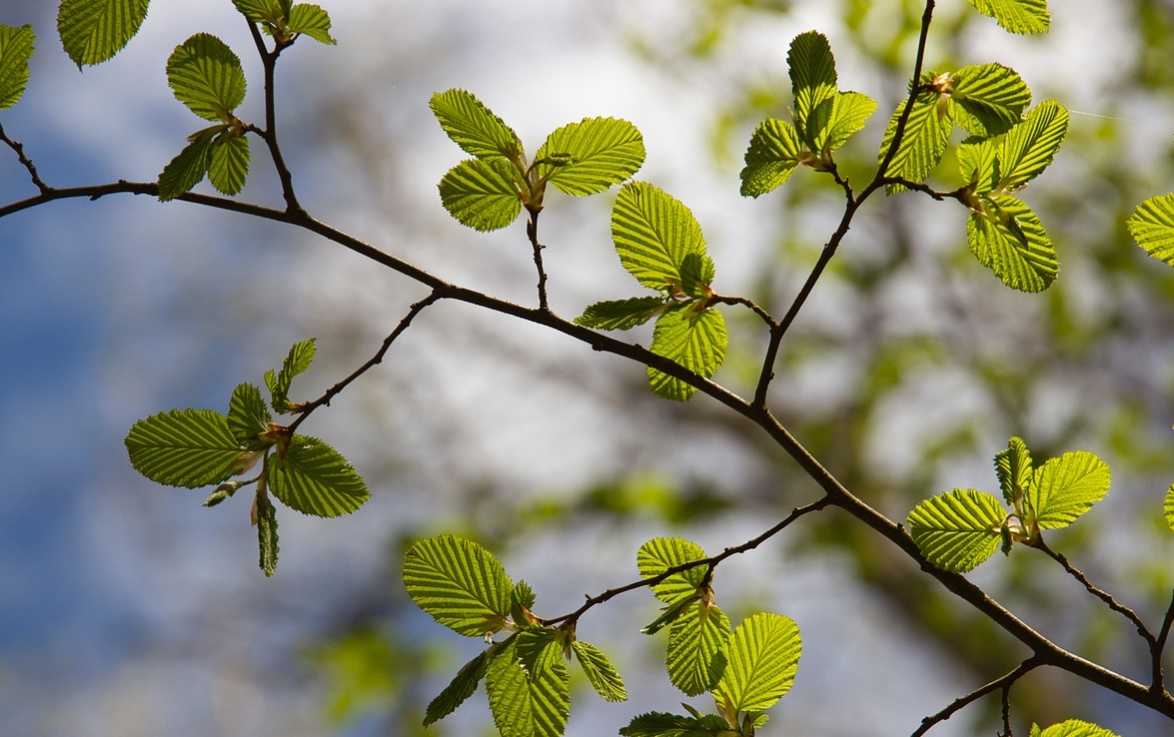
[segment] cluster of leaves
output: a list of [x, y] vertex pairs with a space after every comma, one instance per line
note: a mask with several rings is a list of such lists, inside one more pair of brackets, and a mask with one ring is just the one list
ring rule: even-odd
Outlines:
[[[124, 441], [133, 467], [150, 480], [170, 486], [197, 488], [218, 484], [203, 504], [209, 508], [223, 502], [248, 483], [256, 485], [250, 521], [258, 528], [261, 567], [267, 576], [273, 575], [277, 561], [278, 543], [276, 511], [269, 493], [294, 510], [317, 517], [333, 517], [356, 511], [370, 496], [364, 482], [341, 454], [319, 439], [291, 432], [289, 428], [274, 422], [258, 387], [244, 382], [233, 390], [227, 414], [201, 409], [170, 410], [135, 422]], [[288, 414], [301, 412], [301, 405], [290, 402], [288, 394], [292, 379], [309, 368], [316, 350], [312, 339], [293, 345], [280, 370], [264, 374], [274, 413]], [[261, 471], [251, 479], [228, 481], [231, 477], [241, 475], [259, 465]]]
[[919, 503], [909, 515], [908, 524], [914, 542], [932, 564], [948, 571], [966, 572], [986, 561], [1000, 547], [1008, 555], [1016, 542], [1037, 548], [1042, 545], [1042, 530], [1067, 527], [1107, 494], [1111, 479], [1109, 465], [1088, 451], [1068, 452], [1035, 468], [1029, 451], [1023, 439], [1011, 437], [1007, 448], [995, 455], [994, 464], [1002, 495], [1009, 511], [992, 494], [972, 489], [955, 489]]
[[[563, 734], [570, 711], [569, 673], [566, 664], [573, 656], [600, 697], [613, 702], [628, 698], [621, 677], [600, 649], [577, 638], [574, 617], [550, 625], [533, 613], [536, 596], [525, 582], [513, 583], [499, 560], [477, 543], [450, 534], [418, 541], [406, 553], [403, 576], [406, 589], [417, 605], [439, 623], [462, 635], [483, 638], [488, 647], [461, 668], [453, 680], [426, 708], [425, 727], [450, 714], [475, 692], [483, 678], [495, 724], [503, 737], [556, 737]], [[670, 631], [666, 665], [671, 682], [690, 697], [711, 691], [718, 714], [705, 715], [686, 705], [689, 715], [646, 712], [619, 731], [628, 737], [750, 735], [767, 720], [764, 712], [791, 688], [797, 669], [802, 643], [794, 621], [769, 612], [753, 615], [732, 631], [727, 617], [716, 605], [711, 584], [712, 572], [701, 549], [689, 541], [673, 538], [652, 539], [639, 550], [637, 561], [641, 577], [652, 582], [653, 593], [665, 604], [665, 612], [643, 631], [651, 635], [668, 626]]]

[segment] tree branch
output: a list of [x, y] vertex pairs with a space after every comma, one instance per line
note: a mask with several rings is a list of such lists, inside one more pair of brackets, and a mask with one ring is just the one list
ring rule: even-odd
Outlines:
[[[921, 737], [938, 724], [947, 720], [962, 709], [981, 698], [998, 690], [1002, 690], [1004, 697], [1004, 704], [1008, 704], [1008, 698], [1010, 690], [1014, 683], [1028, 673], [1043, 664], [1034, 655], [1003, 676], [957, 699], [945, 708], [933, 715], [924, 718], [919, 728], [912, 733], [910, 737]], [[1004, 718], [1005, 728], [1009, 737], [1009, 709], [1006, 709]]]

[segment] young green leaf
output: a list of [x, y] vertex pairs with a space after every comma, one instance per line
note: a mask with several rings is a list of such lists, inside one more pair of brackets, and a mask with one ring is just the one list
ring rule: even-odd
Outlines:
[[316, 437], [294, 435], [284, 454], [279, 453], [270, 461], [269, 486], [274, 495], [285, 504], [299, 512], [321, 517], [334, 517], [356, 511], [370, 496], [364, 482], [342, 455]]
[[465, 160], [445, 174], [438, 186], [443, 206], [461, 224], [483, 232], [505, 228], [516, 220], [521, 211], [522, 202], [514, 178], [516, 172], [511, 164], [501, 158], [487, 160], [477, 159]]
[[681, 278], [680, 268], [687, 254], [705, 255], [706, 247], [700, 226], [690, 211], [684, 204], [653, 185], [643, 182], [629, 182], [622, 187], [614, 205], [611, 222], [612, 235], [622, 264], [643, 285], [663, 292], [674, 293], [679, 289]]
[[620, 702], [627, 700], [627, 693], [620, 675], [604, 654], [595, 646], [586, 642], [576, 640], [571, 643], [572, 650], [589, 682], [598, 694], [607, 701]]
[[246, 81], [240, 60], [225, 43], [215, 36], [205, 33], [195, 34], [174, 50], [168, 60], [166, 70], [168, 82], [176, 98], [201, 118], [229, 124], [233, 119], [232, 112], [243, 102], [246, 92]]
[[273, 410], [282, 414], [291, 412], [295, 407], [289, 402], [288, 393], [293, 378], [307, 370], [311, 365], [316, 352], [316, 346], [314, 337], [294, 344], [291, 348], [284, 361], [280, 372], [267, 371], [264, 378], [272, 399]]
[[288, 21], [288, 32], [305, 35], [327, 45], [336, 45], [336, 40], [330, 35], [331, 21], [328, 13], [317, 4], [301, 3], [291, 6]]
[[716, 275], [714, 262], [709, 257], [695, 253], [686, 254], [680, 266], [681, 281], [680, 290], [684, 295], [700, 300], [707, 299], [713, 295], [711, 287]]
[[532, 609], [536, 600], [536, 595], [528, 584], [524, 581], [520, 580], [511, 588], [511, 602], [512, 606], [519, 606], [528, 609]]
[[30, 25], [16, 27], [0, 25], [0, 110], [10, 108], [19, 101], [23, 94], [29, 78], [29, 61], [34, 51], [35, 33]]
[[208, 164], [208, 175], [210, 183], [222, 194], [233, 196], [237, 194], [243, 189], [249, 169], [250, 151], [248, 140], [242, 135], [230, 135], [226, 133], [219, 138], [211, 148]]
[[221, 127], [215, 126], [199, 132], [193, 136], [191, 142], [174, 158], [166, 165], [159, 177], [159, 201], [168, 201], [179, 197], [192, 189], [203, 179], [208, 170], [211, 161], [212, 139]]
[[669, 305], [663, 297], [641, 297], [622, 300], [598, 302], [586, 308], [583, 314], [575, 319], [576, 324], [595, 329], [610, 330], [626, 330], [644, 323], [663, 312]]
[[133, 425], [125, 440], [130, 460], [134, 468], [149, 479], [165, 485], [196, 488], [221, 482], [244, 469], [249, 454], [235, 438], [226, 416], [210, 410], [185, 409], [163, 412], [139, 421]]
[[804, 147], [793, 125], [777, 118], [768, 118], [759, 125], [753, 134], [745, 156], [745, 166], [740, 173], [741, 183], [740, 192], [742, 196], [758, 197], [783, 185], [806, 156]]
[[1000, 545], [1000, 532], [1006, 513], [994, 495], [972, 489], [955, 489], [919, 503], [909, 515], [908, 524], [913, 540], [921, 552], [933, 565], [948, 571], [963, 573], [973, 569], [993, 555]]
[[[707, 309], [697, 314], [689, 305], [659, 316], [657, 321], [650, 350], [656, 354], [670, 359], [704, 378], [711, 378], [724, 361], [728, 338], [724, 317], [717, 310]], [[694, 386], [649, 366], [647, 372], [651, 388], [659, 396], [676, 401], [687, 401], [696, 390]]]
[[620, 729], [619, 734], [625, 737], [715, 737], [728, 731], [730, 726], [718, 715], [706, 715], [702, 717], [695, 717], [659, 712], [651, 712], [636, 716], [627, 726]]
[[283, 12], [277, 0], [233, 0], [235, 7], [248, 19], [255, 22], [261, 22], [275, 27], [283, 17]]
[[259, 484], [255, 504], [255, 522], [258, 529], [259, 549], [259, 564], [266, 576], [270, 577], [274, 575], [279, 552], [278, 532], [275, 508], [265, 492], [263, 484]]
[[702, 592], [698, 590], [692, 594], [679, 599], [670, 605], [662, 607], [661, 614], [652, 622], [640, 630], [641, 634], [655, 635], [665, 627], [674, 623], [701, 598]]
[[988, 137], [1005, 133], [1021, 121], [1023, 112], [1031, 100], [1031, 93], [1025, 82], [1014, 70], [996, 63], [964, 66], [950, 76], [949, 89], [951, 104], [951, 114], [955, 122], [975, 136]]
[[522, 144], [516, 133], [469, 92], [459, 89], [451, 89], [445, 92], [433, 94], [429, 105], [442, 128], [450, 138], [469, 154], [480, 159], [506, 158], [512, 161], [519, 159], [523, 151]]
[[[899, 178], [913, 182], [922, 182], [936, 169], [947, 147], [953, 124], [948, 114], [948, 107], [939, 104], [942, 95], [931, 90], [917, 93], [900, 145], [885, 171], [886, 176]], [[905, 106], [903, 101], [895, 110], [886, 129], [878, 155], [878, 163], [883, 161], [893, 144], [898, 123]], [[904, 189], [900, 184], [890, 184], [885, 186], [888, 194], [893, 194]]]
[[611, 118], [592, 118], [564, 126], [551, 133], [535, 156], [539, 175], [547, 180], [559, 191], [569, 195], [584, 196], [598, 193], [631, 177], [643, 164], [645, 152], [642, 136], [637, 128], [628, 121]]
[[569, 714], [569, 675], [562, 656], [561, 647], [553, 641], [539, 651], [529, 672], [522, 665], [517, 656], [517, 644], [527, 632], [523, 631], [509, 640], [489, 664], [486, 682], [490, 707], [495, 724], [502, 737], [562, 737]]
[[988, 194], [995, 190], [1000, 180], [997, 146], [988, 139], [977, 139], [970, 142], [963, 142], [957, 148], [957, 157], [961, 176], [976, 196]]
[[1033, 476], [1033, 468], [1031, 455], [1024, 441], [1017, 437], [1011, 437], [1007, 448], [995, 455], [996, 473], [1006, 504], [1017, 511], [1022, 507], [1022, 500], [1032, 484]]
[[1174, 532], [1174, 484], [1172, 484], [1165, 496], [1163, 507], [1165, 521], [1170, 529]]
[[1045, 33], [1049, 29], [1050, 19], [1046, 0], [969, 0], [970, 4], [983, 14], [996, 20], [999, 25], [1009, 32], [1017, 34], [1028, 34]]
[[1065, 452], [1061, 457], [1051, 459], [1035, 470], [1029, 496], [1036, 523], [1042, 529], [1053, 529], [1065, 527], [1087, 511], [1108, 492], [1111, 480], [1111, 473], [1107, 464], [1094, 454], [1086, 451]]
[[827, 38], [818, 32], [810, 31], [795, 37], [790, 46], [787, 59], [792, 84], [795, 125], [801, 139], [813, 149], [818, 149], [813, 143], [814, 136], [808, 121], [819, 105], [837, 94], [837, 78], [834, 59]]
[[[692, 561], [701, 560], [707, 557], [703, 549], [693, 542], [680, 538], [659, 537], [649, 540], [640, 547], [637, 554], [637, 563], [639, 572], [642, 578], [647, 579], [660, 575], [669, 569]], [[705, 577], [708, 567], [699, 565], [679, 573], [674, 573], [661, 582], [651, 587], [654, 595], [666, 604], [673, 604], [680, 600], [696, 594]]]
[[248, 383], [242, 383], [235, 388], [230, 399], [227, 421], [234, 438], [239, 445], [254, 450], [259, 450], [274, 444], [270, 441], [259, 440], [258, 436], [268, 430], [272, 418], [258, 387]]
[[1174, 194], [1166, 194], [1148, 198], [1139, 205], [1127, 221], [1128, 230], [1138, 245], [1151, 256], [1169, 265], [1174, 266]]
[[109, 59], [122, 49], [138, 31], [147, 13], [149, 0], [61, 0], [57, 18], [57, 28], [64, 49], [72, 61], [79, 67], [98, 64]]
[[410, 548], [406, 555], [403, 576], [408, 593], [416, 604], [440, 623], [462, 635], [480, 637], [501, 631], [510, 609], [511, 581], [499, 560], [483, 547], [472, 541], [450, 535], [443, 535], [419, 541]]
[[713, 691], [714, 698], [723, 714], [734, 715], [741, 712], [762, 711], [774, 705], [791, 687], [795, 679], [802, 650], [802, 644], [798, 626], [789, 618], [774, 613], [759, 613], [748, 618], [733, 632], [724, 649], [726, 664], [723, 674]]
[[1037, 216], [1024, 202], [1010, 195], [1001, 195], [996, 197], [984, 198], [982, 202], [985, 212], [970, 214], [967, 223], [968, 244], [979, 262], [991, 270], [1006, 286], [1025, 292], [1039, 292], [1047, 288], [1055, 278], [1059, 267], [1055, 249]]
[[666, 669], [672, 684], [689, 696], [694, 696], [714, 688], [726, 668], [725, 644], [731, 633], [728, 617], [716, 605], [703, 600], [691, 605], [670, 627], [669, 640], [666, 651]]
[[1053, 100], [1048, 100], [1033, 108], [1023, 121], [1014, 126], [1003, 138], [998, 155], [1001, 171], [1000, 189], [1010, 192], [1019, 189], [1041, 173], [1051, 163], [1056, 152], [1066, 136], [1069, 118], [1067, 110]]
[[833, 97], [821, 103], [818, 109], [819, 128], [811, 136], [813, 149], [823, 159], [828, 159], [831, 153], [844, 144], [850, 136], [862, 129], [875, 111], [877, 105], [876, 101], [861, 93], [855, 92], [839, 92]]
[[438, 721], [451, 713], [473, 694], [486, 673], [490, 659], [499, 646], [495, 643], [464, 665], [446, 688], [426, 706], [423, 724], [426, 727]]
[[1032, 724], [1032, 737], [1119, 737], [1109, 730], [1081, 720], [1071, 719], [1061, 723], [1053, 725], [1041, 731], [1037, 724]]

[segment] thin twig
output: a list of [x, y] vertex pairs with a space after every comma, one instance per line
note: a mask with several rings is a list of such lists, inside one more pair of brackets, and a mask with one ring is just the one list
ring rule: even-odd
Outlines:
[[273, 51], [268, 50], [257, 24], [250, 20], [248, 24], [262, 62], [264, 74], [265, 130], [257, 132], [267, 145], [281, 184], [283, 197], [288, 211], [292, 213], [303, 212], [302, 208], [298, 201], [293, 186], [292, 175], [286, 164], [277, 138], [276, 127], [275, 76], [276, 62], [283, 50], [293, 43], [292, 41], [283, 42], [275, 41]]
[[545, 312], [549, 311], [546, 286], [547, 282], [547, 275], [544, 269], [542, 254], [544, 247], [538, 240], [538, 218], [542, 209], [532, 209], [527, 207], [529, 217], [526, 226], [527, 235], [532, 246], [534, 262], [538, 273], [538, 281], [537, 285], [539, 300], [539, 309]]
[[9, 146], [17, 155], [19, 163], [28, 171], [32, 183], [39, 189], [42, 194], [47, 192], [52, 189], [41, 179], [34, 163], [24, 152], [23, 146], [20, 142], [8, 137], [4, 130], [2, 125], [0, 125], [0, 140]]
[[1010, 689], [1017, 680], [1043, 664], [1036, 656], [1031, 656], [1014, 669], [1003, 676], [957, 699], [940, 711], [923, 719], [919, 728], [912, 733], [910, 737], [921, 737], [936, 725], [949, 719], [956, 713], [972, 703], [989, 694], [1001, 689], [1004, 695], [1004, 723], [1007, 733], [1006, 737], [1010, 737], [1009, 716], [1009, 697]]
[[1152, 681], [1151, 688], [1156, 691], [1164, 690], [1164, 673], [1162, 665], [1163, 654], [1170, 635], [1172, 625], [1174, 625], [1174, 594], [1172, 594], [1171, 602], [1167, 608], [1157, 637], [1151, 650], [1152, 672]]

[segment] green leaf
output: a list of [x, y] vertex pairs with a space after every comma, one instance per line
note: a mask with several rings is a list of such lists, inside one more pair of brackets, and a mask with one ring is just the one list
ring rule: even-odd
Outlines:
[[652, 622], [640, 630], [641, 634], [654, 635], [664, 628], [675, 622], [702, 597], [702, 591], [698, 590], [692, 594], [678, 600], [672, 604], [662, 608], [662, 613]]
[[487, 676], [487, 689], [494, 722], [502, 737], [562, 737], [569, 713], [569, 675], [562, 656], [561, 647], [553, 641], [539, 651], [528, 673], [515, 654], [528, 629], [509, 639], [500, 652], [489, 664]]
[[31, 25], [16, 27], [0, 25], [0, 110], [6, 109], [16, 104], [24, 93], [29, 77], [29, 61], [34, 51], [35, 35]]
[[450, 535], [442, 535], [417, 542], [407, 551], [403, 576], [408, 593], [416, 604], [441, 624], [463, 635], [480, 637], [501, 631], [510, 609], [511, 581], [499, 560], [483, 547], [472, 541]]
[[1169, 265], [1174, 266], [1174, 193], [1149, 197], [1139, 205], [1126, 223], [1130, 233], [1139, 246], [1151, 256]]
[[680, 290], [684, 295], [698, 299], [707, 299], [713, 294], [711, 285], [715, 278], [715, 265], [709, 257], [693, 253], [686, 255], [680, 266], [681, 281]]
[[861, 93], [853, 92], [842, 92], [820, 104], [819, 129], [811, 135], [814, 149], [825, 159], [835, 150], [844, 144], [850, 136], [862, 129], [875, 111], [877, 105], [876, 101]]
[[745, 166], [740, 173], [741, 183], [740, 192], [742, 196], [758, 197], [777, 188], [786, 182], [804, 157], [804, 148], [794, 127], [789, 123], [776, 118], [768, 118], [759, 125], [753, 134], [745, 156]]
[[195, 34], [174, 50], [168, 60], [166, 70], [168, 82], [176, 98], [202, 119], [226, 123], [233, 122], [233, 111], [243, 102], [246, 92], [246, 82], [239, 58], [223, 41], [207, 33]]
[[793, 685], [802, 649], [802, 644], [798, 626], [789, 618], [774, 613], [759, 613], [748, 618], [735, 630], [727, 641], [725, 649], [726, 667], [713, 692], [715, 700], [726, 714], [764, 710], [774, 705]]
[[571, 195], [583, 196], [598, 193], [631, 177], [643, 164], [645, 152], [642, 136], [637, 128], [628, 121], [611, 118], [592, 118], [564, 126], [551, 133], [535, 156], [539, 174], [561, 192]]
[[955, 122], [975, 136], [989, 137], [1005, 133], [1021, 121], [1023, 112], [1031, 100], [1031, 93], [1025, 82], [1014, 70], [996, 63], [964, 66], [950, 77], [949, 95], [953, 104], [951, 114]]
[[316, 352], [316, 345], [314, 337], [294, 344], [291, 348], [284, 361], [280, 372], [267, 371], [264, 378], [272, 399], [272, 404], [274, 411], [284, 414], [294, 410], [295, 406], [289, 402], [288, 395], [292, 379], [298, 375], [305, 372], [311, 365]]
[[957, 155], [960, 173], [963, 179], [973, 189], [973, 194], [979, 196], [991, 193], [997, 188], [1000, 179], [997, 147], [988, 139], [979, 139], [972, 142], [960, 144], [957, 149]]
[[[724, 318], [717, 310], [707, 309], [697, 314], [690, 305], [661, 315], [657, 321], [650, 350], [654, 353], [669, 359], [705, 378], [712, 377], [724, 360], [728, 337]], [[694, 386], [649, 366], [647, 372], [651, 388], [659, 396], [676, 401], [687, 401], [696, 390]]]
[[495, 653], [498, 646], [493, 645], [464, 665], [445, 689], [429, 703], [426, 709], [423, 724], [426, 727], [438, 721], [451, 713], [473, 694], [486, 673], [491, 655]]
[[442, 128], [450, 138], [469, 154], [480, 159], [490, 159], [503, 157], [510, 160], [518, 160], [523, 152], [523, 147], [516, 133], [469, 92], [459, 89], [451, 89], [443, 93], [437, 93], [432, 96], [430, 106]]
[[1003, 138], [998, 155], [1001, 167], [1002, 179], [999, 187], [1005, 191], [1013, 191], [1020, 188], [1037, 176], [1051, 163], [1056, 152], [1066, 136], [1069, 117], [1067, 110], [1053, 100], [1048, 100], [1033, 108], [1023, 121], [1013, 127]]
[[509, 226], [520, 215], [522, 203], [514, 177], [515, 172], [511, 164], [501, 159], [485, 160], [473, 159], [464, 161], [446, 173], [438, 185], [443, 207], [462, 224], [482, 232], [500, 229]]
[[255, 22], [262, 22], [269, 25], [276, 26], [280, 20], [284, 17], [282, 9], [276, 0], [233, 0], [235, 7], [248, 19]]
[[295, 435], [291, 440], [283, 457], [280, 453], [270, 462], [269, 485], [274, 495], [289, 507], [303, 513], [321, 517], [335, 517], [355, 511], [370, 497], [364, 482], [342, 455], [317, 438]]
[[527, 609], [532, 609], [536, 600], [536, 596], [530, 586], [524, 581], [519, 581], [511, 588], [511, 604], [521, 606]]
[[672, 684], [689, 696], [695, 696], [713, 688], [722, 676], [726, 665], [726, 658], [723, 651], [731, 632], [729, 621], [724, 612], [714, 604], [704, 601], [698, 601], [673, 623], [669, 632], [669, 640], [666, 652], [666, 669]]
[[258, 529], [259, 549], [259, 565], [267, 577], [273, 576], [276, 568], [279, 551], [278, 531], [275, 508], [265, 492], [263, 484], [259, 484], [255, 504], [255, 523]]
[[705, 256], [706, 247], [700, 226], [690, 211], [684, 204], [653, 185], [643, 182], [629, 182], [622, 187], [614, 205], [611, 222], [612, 235], [622, 264], [643, 285], [663, 292], [674, 293], [679, 289], [682, 277], [680, 268], [686, 256], [692, 253]]
[[983, 14], [996, 20], [1000, 26], [1011, 33], [1020, 34], [1046, 33], [1051, 22], [1046, 0], [969, 0], [970, 4]]
[[1172, 484], [1165, 496], [1163, 508], [1165, 521], [1172, 531], [1174, 531], [1174, 484]]
[[633, 718], [629, 725], [620, 729], [619, 734], [625, 737], [714, 737], [727, 731], [729, 727], [721, 717], [716, 715], [708, 715], [701, 717], [693, 717], [661, 712], [649, 712]]
[[188, 192], [202, 180], [207, 172], [211, 161], [212, 136], [222, 127], [216, 126], [204, 130], [194, 135], [190, 143], [174, 158], [165, 167], [159, 177], [159, 201], [167, 201], [175, 199]]
[[243, 189], [249, 169], [250, 151], [248, 140], [243, 136], [225, 134], [211, 147], [208, 165], [208, 174], [210, 182], [221, 193], [230, 196], [236, 195]]
[[274, 444], [270, 441], [261, 440], [257, 437], [268, 430], [272, 418], [257, 386], [247, 383], [242, 383], [235, 388], [230, 399], [227, 421], [235, 441], [241, 446], [254, 450], [262, 449]]
[[1008, 443], [1008, 447], [994, 456], [996, 472], [1005, 501], [1013, 509], [1020, 510], [1024, 496], [1032, 485], [1033, 475], [1033, 467], [1031, 455], [1024, 441], [1017, 437], [1011, 437]]
[[[917, 93], [900, 146], [885, 171], [885, 176], [901, 178], [913, 182], [922, 182], [936, 169], [947, 147], [953, 124], [948, 114], [948, 107], [939, 104], [940, 94], [930, 91]], [[878, 163], [883, 161], [894, 141], [898, 122], [905, 106], [903, 101], [893, 113], [885, 132], [878, 156]], [[889, 184], [886, 189], [890, 195], [905, 189], [901, 185]]]
[[598, 302], [586, 308], [583, 314], [575, 319], [575, 323], [590, 328], [606, 330], [626, 330], [644, 323], [663, 312], [668, 305], [663, 297], [641, 297], [622, 300]]
[[147, 13], [149, 0], [61, 0], [57, 18], [58, 32], [66, 53], [79, 68], [84, 65], [94, 65], [109, 59], [122, 49], [138, 31]]
[[800, 137], [813, 149], [818, 148], [813, 144], [814, 137], [807, 120], [823, 102], [834, 97], [837, 92], [837, 78], [834, 61], [827, 38], [818, 32], [810, 31], [795, 37], [790, 46], [787, 59], [792, 85], [795, 106], [794, 111], [795, 125]]
[[909, 515], [908, 524], [913, 540], [923, 555], [934, 565], [945, 570], [962, 573], [973, 569], [993, 555], [1000, 545], [1000, 529], [1007, 513], [993, 495], [972, 489], [955, 489], [919, 503]]
[[196, 488], [221, 482], [242, 470], [249, 455], [234, 436], [226, 416], [210, 410], [185, 409], [160, 413], [134, 423], [124, 442], [133, 467], [147, 478], [165, 485]]
[[621, 702], [627, 700], [627, 693], [620, 675], [604, 654], [595, 646], [586, 642], [576, 640], [571, 643], [572, 650], [589, 682], [599, 695], [606, 700], [612, 702]]
[[336, 40], [330, 35], [331, 21], [329, 15], [325, 10], [316, 4], [301, 3], [292, 6], [289, 14], [288, 28], [290, 32], [308, 36], [326, 45], [336, 45]]
[[984, 213], [971, 213], [967, 223], [968, 244], [979, 262], [991, 270], [1006, 286], [1025, 292], [1038, 292], [1047, 288], [1055, 278], [1059, 267], [1055, 250], [1037, 216], [1024, 202], [1010, 195], [1002, 195], [983, 199]]
[[1066, 527], [1106, 495], [1110, 487], [1111, 472], [1107, 464], [1094, 454], [1086, 451], [1073, 451], [1051, 459], [1035, 470], [1029, 495], [1036, 522], [1041, 529], [1053, 529]]
[[[1109, 730], [1081, 720], [1071, 719], [1049, 727], [1040, 732], [1040, 737], [1119, 737]], [[1033, 734], [1039, 730], [1038, 725], [1033, 725]]]
[[[649, 540], [640, 547], [637, 554], [637, 562], [639, 573], [643, 579], [649, 579], [662, 574], [670, 568], [707, 557], [703, 549], [693, 542], [680, 538], [659, 537]], [[699, 565], [684, 571], [670, 575], [663, 581], [651, 587], [653, 594], [662, 601], [668, 604], [673, 604], [685, 598], [695, 595], [704, 580], [708, 567], [703, 565]]]

